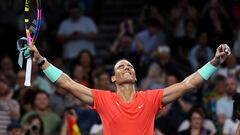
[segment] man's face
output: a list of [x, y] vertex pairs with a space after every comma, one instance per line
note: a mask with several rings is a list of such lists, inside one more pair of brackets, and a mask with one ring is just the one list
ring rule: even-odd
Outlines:
[[1, 68], [4, 70], [8, 70], [12, 69], [13, 65], [12, 60], [8, 57], [4, 57], [1, 62]]
[[215, 83], [215, 85], [214, 89], [216, 92], [217, 93], [221, 95], [221, 94], [225, 93], [226, 86], [226, 82], [224, 81], [219, 81]]
[[25, 84], [24, 83], [25, 75], [25, 71], [24, 70], [20, 70], [17, 74], [17, 81], [19, 85]]
[[36, 109], [40, 110], [44, 110], [48, 108], [48, 96], [46, 94], [40, 93], [36, 95], [35, 104]]
[[203, 119], [199, 113], [194, 112], [191, 117], [191, 126], [195, 129], [200, 129], [201, 128], [203, 123]]
[[227, 81], [226, 93], [231, 96], [232, 95], [236, 92], [237, 87], [237, 83], [235, 79], [236, 78], [230, 77], [228, 79], [227, 77], [226, 83]]
[[81, 14], [80, 10], [78, 8], [74, 7], [74, 8], [69, 9], [69, 14], [71, 19], [75, 21], [75, 20], [79, 19], [79, 18]]
[[74, 79], [83, 79], [83, 75], [84, 71], [82, 66], [77, 65], [74, 69], [73, 76], [74, 74]]
[[135, 71], [133, 66], [129, 61], [125, 60], [120, 60], [119, 63], [118, 61], [114, 67], [115, 74], [116, 75], [112, 76], [112, 81], [117, 84], [131, 83], [135, 83], [136, 81], [136, 76]]
[[100, 87], [105, 88], [109, 87], [110, 85], [110, 78], [109, 74], [105, 73], [101, 75], [100, 75], [99, 79], [99, 83]]

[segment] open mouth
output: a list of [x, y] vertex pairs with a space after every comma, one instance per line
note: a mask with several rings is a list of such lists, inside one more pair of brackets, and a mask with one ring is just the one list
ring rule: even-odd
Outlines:
[[127, 74], [132, 75], [130, 72], [125, 72], [124, 75]]

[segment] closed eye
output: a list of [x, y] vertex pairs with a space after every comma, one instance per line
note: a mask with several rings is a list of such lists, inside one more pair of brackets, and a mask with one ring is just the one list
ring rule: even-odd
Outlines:
[[133, 68], [133, 66], [129, 64], [127, 66], [131, 68]]
[[124, 65], [120, 65], [116, 68], [119, 69], [123, 69], [124, 67]]

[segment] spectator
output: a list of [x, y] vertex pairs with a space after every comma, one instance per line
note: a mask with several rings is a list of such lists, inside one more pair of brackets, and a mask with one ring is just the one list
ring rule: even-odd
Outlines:
[[72, 3], [69, 7], [68, 11], [69, 15], [69, 18], [65, 19], [61, 24], [58, 33], [58, 37], [59, 41], [63, 44], [63, 58], [72, 60], [77, 57], [80, 51], [84, 50], [85, 49], [91, 52], [92, 55], [95, 55], [95, 47], [93, 41], [96, 37], [97, 33], [97, 29], [95, 24], [93, 20], [82, 13], [80, 9], [80, 5], [76, 3]]
[[10, 123], [7, 127], [7, 135], [24, 135], [22, 133], [22, 129], [20, 124], [16, 122], [14, 122]]
[[[120, 30], [118, 35], [117, 37], [111, 46], [110, 50], [112, 58], [111, 56], [110, 59], [112, 65], [115, 61], [116, 61], [124, 58], [129, 60], [134, 63], [133, 64], [135, 67], [136, 65], [136, 70], [140, 69], [141, 67], [139, 66], [142, 54], [144, 50], [142, 42], [140, 38], [136, 35], [135, 34], [133, 30], [134, 30], [134, 28], [132, 20], [129, 19], [122, 22], [121, 22], [120, 26]], [[141, 79], [143, 74], [137, 74], [137, 76]], [[134, 45], [136, 49], [132, 50], [132, 49]], [[138, 71], [137, 73], [139, 73]], [[135, 57], [132, 57], [133, 56]]]
[[190, 62], [192, 69], [192, 71], [194, 71], [198, 69], [200, 67], [204, 65], [204, 63], [208, 62], [214, 55], [213, 51], [208, 45], [208, 36], [207, 32], [203, 31], [199, 31], [197, 35], [197, 41], [198, 41], [196, 45], [194, 45], [192, 49], [191, 48], [189, 56], [188, 58]]
[[205, 95], [203, 100], [204, 104], [204, 108], [206, 113], [207, 118], [211, 118], [215, 123], [216, 125], [217, 123], [216, 110], [217, 106], [217, 101], [223, 97], [224, 95], [225, 97], [226, 78], [223, 76], [219, 75], [215, 77], [213, 83], [214, 87], [213, 85], [213, 90], [210, 90], [209, 87], [209, 85], [207, 90], [210, 91], [209, 93]]
[[206, 29], [206, 25], [208, 25], [207, 31], [208, 29], [210, 39], [209, 42], [213, 48], [213, 49], [217, 48], [218, 44], [222, 42], [223, 40], [227, 41], [232, 40], [232, 33], [230, 30], [231, 25], [230, 16], [228, 12], [225, 7], [224, 1], [220, 0], [209, 0], [205, 5], [202, 11], [201, 16], [200, 24], [199, 28], [202, 29]]
[[51, 95], [50, 96], [49, 101], [49, 105], [52, 110], [60, 116], [63, 116], [64, 112], [66, 108], [74, 105], [74, 103], [68, 96], [67, 92], [63, 89], [57, 86], [56, 85], [56, 89], [55, 92]]
[[154, 61], [159, 64], [166, 73], [170, 73], [177, 74], [179, 77], [180, 79], [183, 75], [184, 77], [188, 71], [189, 73], [189, 68], [187, 69], [183, 69], [185, 68], [181, 66], [178, 62], [179, 61], [177, 61], [171, 57], [171, 51], [170, 47], [163, 45], [165, 46], [160, 46], [156, 47], [156, 49], [152, 52], [151, 56], [153, 61]]
[[14, 93], [13, 98], [18, 101], [18, 102], [20, 106], [20, 111], [21, 117], [26, 113], [27, 113], [33, 110], [32, 100], [33, 102], [35, 94], [35, 93], [36, 92], [28, 87], [22, 87], [20, 88], [16, 91]]
[[8, 80], [11, 86], [13, 86], [15, 82], [16, 77], [15, 74], [14, 65], [12, 59], [8, 56], [3, 56], [5, 57], [1, 58], [0, 65], [1, 63], [0, 68], [0, 74], [4, 75]]
[[141, 25], [144, 26], [147, 19], [150, 18], [154, 18], [158, 20], [161, 24], [165, 25], [167, 23], [163, 16], [161, 15], [157, 7], [153, 5], [146, 5], [143, 9], [139, 19]]
[[232, 53], [227, 59], [226, 62], [226, 67], [224, 67], [220, 68], [218, 72], [217, 73], [226, 77], [228, 76], [232, 76], [236, 78], [237, 80], [238, 78], [237, 82], [238, 80], [240, 84], [240, 66], [237, 62], [237, 58], [236, 58], [235, 54]]
[[14, 91], [18, 91], [20, 88], [24, 87], [25, 76], [26, 72], [25, 70], [19, 70], [17, 73], [15, 86], [14, 87]]
[[49, 106], [49, 97], [48, 93], [44, 92], [45, 91], [38, 90], [35, 96], [34, 103], [34, 110], [24, 115], [21, 121], [22, 126], [26, 121], [27, 119], [33, 115], [38, 114], [41, 118], [43, 120], [44, 126], [45, 131], [44, 131], [46, 135], [54, 135], [58, 134], [60, 124], [61, 120], [59, 116], [56, 113], [52, 112], [50, 107]]
[[[187, 115], [192, 106], [188, 99], [185, 96], [177, 101], [176, 101], [171, 104], [167, 105], [159, 114], [155, 122], [155, 131], [159, 132], [159, 131], [167, 135], [176, 135], [178, 130], [177, 130], [180, 125], [187, 117]], [[179, 82], [176, 74], [167, 74], [166, 77], [165, 82], [165, 86], [167, 87]]]
[[224, 135], [235, 135], [235, 134], [237, 130], [238, 125], [240, 124], [239, 120], [237, 120], [227, 119], [224, 123], [223, 128], [223, 132], [222, 130], [223, 134]]
[[[166, 43], [166, 36], [163, 30], [162, 29], [161, 25], [159, 21], [153, 18], [151, 18], [146, 21], [147, 28], [144, 30], [137, 33], [137, 37], [138, 37], [140, 41], [142, 41], [144, 53], [144, 55], [149, 56], [151, 52], [155, 49], [157, 45], [165, 45]], [[132, 48], [133, 50], [137, 50], [137, 41], [135, 41]]]
[[87, 50], [82, 50], [79, 54], [76, 60], [76, 64], [79, 64], [83, 67], [83, 71], [85, 80], [89, 82], [90, 84], [91, 85], [92, 85], [92, 81], [93, 83], [91, 76], [93, 71], [95, 67], [94, 66], [93, 55]]
[[172, 47], [172, 50], [177, 52], [173, 53], [175, 52], [172, 53], [176, 58], [178, 61], [184, 64], [189, 64], [188, 59], [189, 53], [191, 48], [195, 45], [196, 39], [195, 40], [196, 36], [196, 27], [193, 21], [189, 19], [184, 22], [184, 33], [186, 33], [182, 36], [178, 38], [177, 39], [177, 47], [175, 46]]
[[[91, 127], [95, 124], [100, 124], [101, 122], [100, 118], [96, 111], [92, 110], [89, 110], [89, 106], [86, 104], [82, 102], [78, 99], [74, 97], [73, 98], [73, 102], [74, 100], [76, 104], [72, 107], [70, 107], [66, 108], [65, 113], [65, 119], [68, 114], [69, 116], [69, 114], [74, 116], [77, 123], [80, 129], [82, 134], [85, 135], [85, 134], [89, 134]], [[64, 125], [63, 124], [62, 131], [64, 127]], [[62, 132], [64, 132], [63, 130]]]
[[89, 78], [87, 72], [84, 72], [84, 69], [82, 65], [78, 64], [76, 64], [73, 69], [73, 72], [72, 77], [75, 82], [76, 80], [76, 82], [88, 87], [91, 85], [89, 81], [87, 79]]
[[34, 114], [30, 116], [29, 116], [23, 124], [24, 135], [47, 135], [43, 132], [45, 131], [44, 123], [42, 119], [41, 119], [39, 115], [35, 114]]
[[52, 63], [54, 65], [60, 69], [66, 72], [67, 73], [69, 73], [69, 68], [67, 68], [67, 66], [63, 61], [62, 57], [57, 55], [56, 54], [53, 58]]
[[[84, 132], [80, 129], [79, 130], [79, 126], [73, 127], [69, 127], [71, 126], [75, 126], [73, 125], [68, 125], [70, 124], [74, 124], [72, 123], [75, 122], [78, 120], [78, 116], [75, 110], [73, 109], [75, 108], [73, 108], [69, 107], [71, 108], [66, 108], [64, 114], [64, 122], [61, 128], [61, 130], [60, 135], [68, 135], [70, 131], [71, 132], [75, 132], [75, 134], [88, 134]], [[72, 122], [70, 123], [69, 122], [70, 117], [72, 120]], [[71, 129], [72, 128], [74, 129]]]
[[142, 80], [140, 88], [143, 90], [147, 89], [151, 89], [162, 88], [164, 87], [165, 75], [165, 73], [161, 67], [156, 63], [152, 63], [149, 68], [148, 71], [147, 77]]
[[237, 83], [234, 77], [227, 77], [226, 84], [226, 95], [218, 100], [217, 103], [217, 108], [216, 108], [218, 119], [220, 125], [223, 125], [226, 119], [231, 118], [231, 117], [233, 113], [233, 102], [232, 97], [235, 92], [236, 92], [237, 88]]
[[3, 135], [7, 135], [7, 125], [11, 123], [11, 121], [18, 121], [19, 119], [20, 113], [19, 104], [14, 100], [10, 98], [9, 94], [10, 94], [12, 89], [11, 88], [9, 83], [4, 76], [1, 75], [0, 78], [0, 115], [0, 134]]
[[50, 83], [46, 79], [39, 75], [39, 67], [37, 65], [33, 64], [32, 67], [32, 72], [31, 76], [32, 82], [32, 86], [31, 84], [32, 89], [38, 89], [38, 88], [43, 90], [50, 94], [52, 94], [54, 92], [51, 87]]
[[103, 69], [99, 68], [94, 71], [92, 77], [93, 75], [94, 81], [94, 88], [105, 90], [112, 90], [113, 92], [114, 88], [114, 87], [110, 81], [110, 74]]
[[194, 109], [192, 109], [189, 113], [189, 117], [190, 125], [187, 129], [179, 132], [179, 135], [213, 135], [213, 133], [210, 133], [209, 129], [208, 131], [208, 127], [205, 123], [204, 125], [204, 116], [205, 118], [204, 114], [203, 110], [202, 110], [198, 108]]

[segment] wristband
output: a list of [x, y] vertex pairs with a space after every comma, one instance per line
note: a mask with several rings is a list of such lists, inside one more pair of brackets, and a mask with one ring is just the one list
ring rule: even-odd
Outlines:
[[51, 82], [55, 82], [59, 79], [63, 72], [59, 69], [52, 65], [50, 65], [47, 69], [43, 70], [44, 74], [49, 78]]
[[37, 63], [38, 67], [40, 67], [41, 69], [42, 65], [48, 60], [44, 57], [39, 61]]
[[208, 80], [211, 75], [218, 69], [209, 62], [208, 63], [203, 66], [203, 67], [198, 70], [198, 72], [200, 75], [204, 80]]

